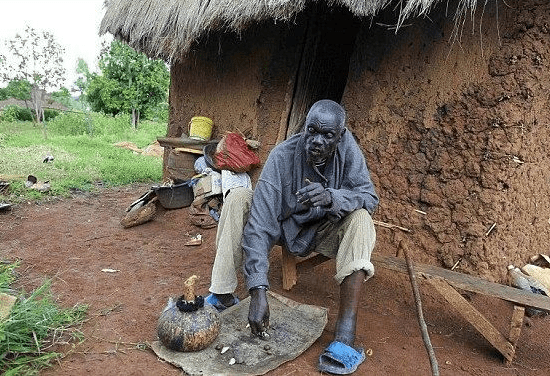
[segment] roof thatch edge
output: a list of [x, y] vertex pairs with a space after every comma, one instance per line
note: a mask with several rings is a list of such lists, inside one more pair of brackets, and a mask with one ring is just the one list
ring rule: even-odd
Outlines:
[[[202, 36], [216, 30], [240, 32], [252, 23], [271, 19], [275, 22], [290, 21], [303, 11], [308, 3], [322, 0], [208, 0], [105, 0], [106, 12], [100, 26], [100, 35], [110, 33], [116, 38], [125, 42], [135, 49], [144, 53], [151, 58], [160, 58], [168, 62], [184, 59], [193, 44]], [[325, 0], [328, 6], [343, 6], [348, 8], [351, 13], [359, 17], [371, 17], [390, 4], [392, 0]], [[439, 0], [403, 0], [400, 5], [397, 29], [408, 17], [426, 15]], [[455, 17], [463, 17], [468, 11], [475, 12], [477, 0], [460, 0]]]

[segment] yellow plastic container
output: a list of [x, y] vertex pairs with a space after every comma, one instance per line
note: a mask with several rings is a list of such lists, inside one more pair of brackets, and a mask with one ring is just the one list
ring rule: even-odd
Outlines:
[[197, 117], [192, 117], [192, 118], [189, 124], [189, 138], [198, 140], [203, 141], [208, 141], [212, 135], [213, 122], [210, 118], [206, 117], [199, 116]]

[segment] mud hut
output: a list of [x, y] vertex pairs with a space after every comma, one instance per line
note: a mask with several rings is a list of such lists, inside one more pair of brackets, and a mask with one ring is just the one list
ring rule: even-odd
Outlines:
[[153, 58], [162, 58], [171, 64], [169, 138], [185, 134], [191, 116], [210, 116], [215, 121], [214, 138], [227, 130], [240, 131], [262, 142], [261, 157], [265, 157], [273, 145], [299, 129], [309, 105], [319, 98], [331, 98], [342, 103], [348, 111], [348, 124], [362, 146], [382, 202], [374, 218], [412, 230], [409, 234], [383, 228], [378, 229], [377, 251], [389, 254], [395, 253], [398, 236], [406, 235], [414, 244], [414, 259], [505, 282], [507, 264], [524, 264], [530, 255], [549, 251], [550, 219], [550, 165], [547, 141], [550, 136], [550, 4], [541, 0], [519, 0], [515, 2], [463, 0], [355, 1], [261, 1], [109, 0], [100, 33], [110, 33]]

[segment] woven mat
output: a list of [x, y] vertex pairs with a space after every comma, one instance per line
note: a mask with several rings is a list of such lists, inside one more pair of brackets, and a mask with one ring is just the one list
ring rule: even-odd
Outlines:
[[[261, 340], [251, 335], [250, 329], [246, 327], [250, 301], [249, 297], [221, 313], [221, 329], [218, 338], [206, 349], [196, 352], [178, 352], [167, 349], [158, 341], [152, 342], [152, 349], [160, 358], [181, 368], [186, 373], [192, 376], [199, 375], [233, 375], [237, 376], [252, 375], [262, 375], [286, 362], [296, 358], [314, 343], [320, 336], [327, 322], [327, 308], [298, 303], [268, 290], [268, 298], [270, 309], [270, 327], [268, 331], [270, 335], [269, 340]], [[230, 348], [223, 353], [218, 350], [221, 346]]]

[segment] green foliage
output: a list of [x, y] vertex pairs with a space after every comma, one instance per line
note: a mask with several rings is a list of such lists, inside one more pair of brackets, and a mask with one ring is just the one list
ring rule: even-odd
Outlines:
[[83, 59], [79, 58], [78, 61], [76, 71], [78, 77], [74, 84], [80, 92], [80, 96], [79, 100], [82, 101], [87, 102], [86, 94], [85, 93], [89, 85], [89, 80], [90, 82], [91, 76], [90, 71], [87, 63]]
[[90, 83], [86, 92], [86, 98], [93, 111], [102, 112], [107, 114], [116, 115], [122, 112], [128, 113], [129, 104], [123, 103], [129, 99], [125, 97], [123, 91], [123, 87], [117, 82], [104, 76], [98, 75], [95, 74], [90, 82]]
[[62, 87], [57, 91], [51, 93], [51, 97], [54, 101], [63, 105], [68, 108], [70, 108], [72, 103], [72, 98], [70, 93], [68, 89], [64, 87]]
[[14, 269], [19, 266], [19, 262], [15, 262], [7, 264], [5, 263], [0, 263], [0, 292], [8, 292], [10, 285], [15, 279]]
[[60, 113], [60, 111], [53, 109], [44, 109], [44, 119], [45, 121], [49, 121], [53, 119], [59, 115]]
[[114, 117], [100, 113], [72, 112], [65, 112], [53, 120], [48, 123], [48, 129], [53, 134], [61, 136], [70, 136], [87, 135], [91, 136], [112, 135], [119, 135], [124, 134], [130, 130], [128, 126], [129, 120], [129, 115], [125, 114], [121, 114]]
[[99, 63], [101, 74], [87, 74], [88, 81], [81, 83], [85, 90], [86, 100], [90, 103], [92, 110], [115, 115], [121, 112], [130, 113], [135, 110], [147, 118], [151, 118], [159, 104], [166, 101], [169, 83], [169, 74], [166, 66], [162, 60], [151, 60], [145, 55], [136, 51], [120, 41], [114, 40], [106, 51], [101, 55]]
[[[50, 366], [51, 362], [63, 354], [48, 351], [56, 342], [69, 341], [80, 336], [75, 326], [80, 324], [84, 320], [87, 309], [86, 305], [79, 305], [66, 309], [59, 308], [55, 302], [50, 290], [51, 282], [47, 281], [27, 296], [22, 292], [19, 296], [9, 316], [0, 321], [0, 355], [0, 372], [5, 375], [36, 375], [43, 368]], [[13, 269], [19, 265], [10, 264], [0, 266], [0, 288], [6, 289], [13, 280]]]
[[88, 134], [93, 135], [92, 121], [89, 114], [82, 113], [64, 112], [54, 119], [48, 122], [47, 127], [51, 134], [74, 136]]
[[19, 121], [33, 121], [34, 118], [31, 110], [27, 108], [23, 108], [19, 106], [15, 105], [10, 105], [3, 108], [0, 112], [0, 121], [12, 122]]
[[[30, 108], [25, 108], [15, 105], [10, 105], [3, 108], [0, 112], [0, 121], [12, 122], [19, 121], [34, 121], [35, 117], [33, 112]], [[53, 119], [59, 115], [59, 111], [52, 109], [44, 109], [44, 119], [47, 121]]]
[[11, 80], [5, 88], [0, 88], [0, 100], [4, 100], [10, 98], [14, 98], [22, 100], [31, 100], [31, 94], [32, 86], [30, 82], [24, 79], [16, 80]]
[[167, 101], [163, 101], [153, 107], [147, 108], [144, 113], [144, 118], [148, 119], [153, 121], [160, 122], [167, 124], [169, 119], [169, 107]]
[[[153, 143], [157, 137], [166, 135], [166, 125], [163, 123], [144, 121], [138, 130], [132, 130], [128, 125], [130, 115], [124, 114], [114, 117], [97, 113], [79, 113], [67, 112], [61, 114], [46, 124], [47, 139], [44, 138], [43, 130], [28, 122], [0, 122], [0, 174], [17, 176], [21, 178], [11, 181], [11, 193], [8, 198], [12, 203], [25, 199], [38, 199], [51, 195], [69, 195], [72, 190], [91, 191], [98, 182], [107, 186], [128, 184], [136, 182], [159, 182], [162, 178], [162, 158], [139, 155], [127, 149], [112, 146], [116, 143], [123, 141], [132, 142], [142, 149]], [[48, 192], [42, 193], [24, 188], [24, 181], [29, 174], [36, 176], [40, 181], [49, 181], [52, 189]], [[54, 155], [54, 161], [49, 163], [42, 162], [45, 155]]]

